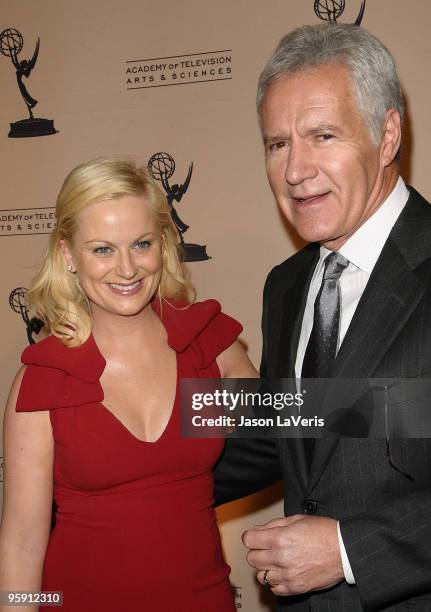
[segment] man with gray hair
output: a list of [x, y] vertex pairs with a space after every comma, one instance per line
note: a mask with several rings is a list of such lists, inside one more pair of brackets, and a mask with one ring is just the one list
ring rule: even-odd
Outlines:
[[[308, 246], [270, 271], [264, 290], [262, 378], [340, 378], [351, 379], [427, 377], [431, 371], [431, 207], [414, 189], [406, 186], [399, 174], [398, 160], [404, 111], [402, 93], [394, 60], [384, 45], [368, 32], [356, 26], [330, 23], [298, 28], [283, 38], [260, 76], [257, 102], [269, 183], [282, 212]], [[412, 610], [431, 611], [431, 441], [427, 439], [377, 439], [327, 435], [318, 440], [229, 440], [215, 474], [217, 503], [222, 503], [255, 491], [282, 477], [285, 481], [285, 516], [249, 530], [243, 536], [248, 561], [256, 570], [259, 581], [279, 596], [279, 608], [295, 611], [343, 612]], [[359, 399], [352, 390], [352, 406]]]

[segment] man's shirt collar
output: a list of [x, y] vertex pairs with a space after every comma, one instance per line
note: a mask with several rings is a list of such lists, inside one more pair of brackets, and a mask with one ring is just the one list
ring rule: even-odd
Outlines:
[[[399, 177], [394, 189], [383, 203], [377, 210], [346, 242], [338, 251], [351, 262], [356, 267], [370, 275], [383, 249], [385, 243], [392, 229], [395, 224], [409, 197], [409, 192], [402, 178]], [[322, 262], [331, 251], [322, 245], [320, 248], [320, 262]]]

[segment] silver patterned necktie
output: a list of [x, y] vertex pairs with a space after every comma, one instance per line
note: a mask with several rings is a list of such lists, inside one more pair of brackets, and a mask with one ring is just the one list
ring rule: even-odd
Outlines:
[[332, 363], [336, 357], [339, 337], [341, 302], [341, 293], [339, 280], [342, 273], [349, 265], [349, 261], [338, 252], [332, 252], [326, 258], [324, 264], [324, 271], [321, 285], [314, 304], [314, 316], [312, 329], [305, 353], [302, 369], [302, 378], [322, 378], [326, 376]]
[[[331, 365], [335, 359], [338, 347], [340, 323], [341, 301], [340, 276], [349, 264], [348, 260], [338, 252], [332, 252], [326, 258], [324, 264], [324, 271], [321, 285], [314, 304], [314, 316], [312, 329], [305, 353], [302, 369], [302, 378], [324, 378], [327, 374]], [[304, 445], [308, 469], [309, 471], [314, 453], [315, 438], [304, 438]]]

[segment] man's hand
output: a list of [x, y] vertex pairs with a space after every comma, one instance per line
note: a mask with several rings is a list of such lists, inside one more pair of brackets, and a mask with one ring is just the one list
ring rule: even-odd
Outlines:
[[263, 525], [247, 531], [243, 535], [244, 545], [250, 549], [247, 555], [248, 564], [257, 569], [257, 578], [263, 585], [265, 570], [267, 580], [270, 584], [272, 592], [277, 595], [296, 595], [333, 586], [344, 578], [337, 534], [337, 521], [331, 518], [294, 515], [289, 517], [272, 520]]

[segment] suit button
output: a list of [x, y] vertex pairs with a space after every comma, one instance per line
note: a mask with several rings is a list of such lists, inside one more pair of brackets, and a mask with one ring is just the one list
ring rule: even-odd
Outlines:
[[316, 514], [318, 507], [317, 502], [314, 500], [306, 499], [303, 505], [303, 510], [305, 514]]

